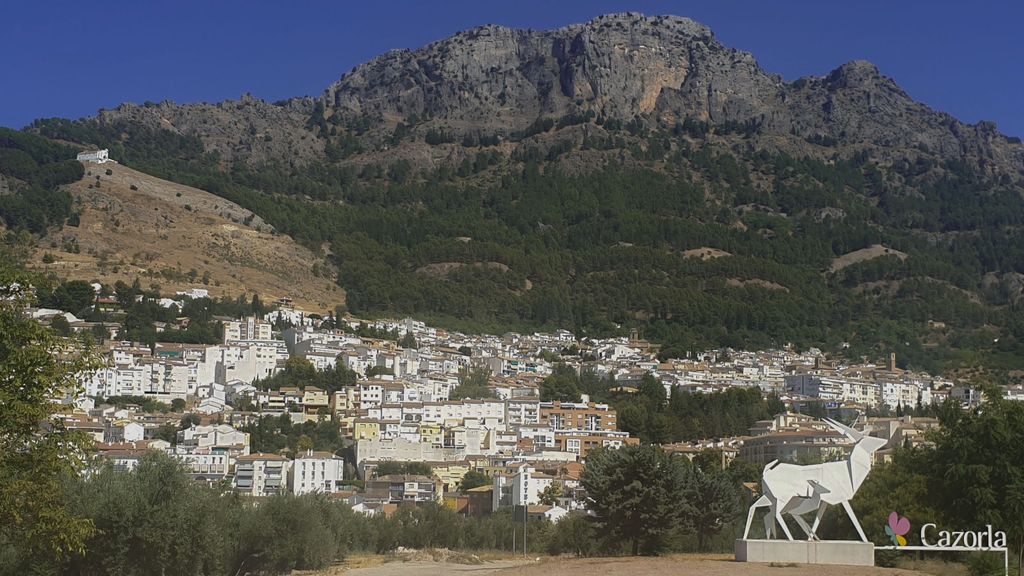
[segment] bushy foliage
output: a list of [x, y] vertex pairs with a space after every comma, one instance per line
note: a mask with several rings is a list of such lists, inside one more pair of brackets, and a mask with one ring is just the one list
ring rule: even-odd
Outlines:
[[559, 363], [554, 366], [552, 374], [542, 380], [539, 387], [541, 402], [559, 401], [564, 402], [577, 402], [581, 399], [579, 383], [580, 377], [573, 368], [565, 364]]
[[698, 549], [703, 549], [705, 538], [714, 534], [738, 515], [742, 506], [738, 486], [725, 472], [701, 470], [684, 459], [667, 454], [659, 446], [641, 445], [590, 453], [581, 483], [587, 492], [588, 509], [592, 511], [601, 537], [611, 549], [624, 548], [633, 555], [654, 555], [669, 549], [671, 538], [692, 532], [698, 536]]
[[432, 469], [428, 464], [421, 462], [404, 462], [386, 461], [378, 464], [374, 471], [375, 477], [380, 477], [390, 475], [415, 475], [432, 476]]
[[449, 397], [452, 400], [494, 398], [494, 392], [489, 385], [490, 370], [485, 367], [474, 367], [460, 371], [459, 378], [459, 384], [450, 392]]
[[255, 423], [247, 424], [239, 429], [250, 434], [251, 451], [277, 453], [286, 450], [293, 454], [301, 453], [300, 444], [304, 437], [310, 444], [305, 448], [336, 453], [342, 451], [346, 446], [339, 424], [331, 420], [330, 415], [323, 415], [317, 422], [307, 421], [300, 424], [293, 424], [288, 414], [277, 416], [263, 416]]
[[642, 380], [638, 393], [618, 394], [609, 398], [618, 411], [618, 427], [645, 441], [664, 443], [733, 436], [745, 434], [751, 425], [758, 420], [767, 419], [784, 410], [784, 405], [777, 397], [771, 396], [764, 398], [758, 388], [730, 388], [721, 392], [705, 393], [684, 393], [674, 389], [670, 397], [665, 398], [665, 388], [652, 377], [648, 376]]
[[358, 374], [347, 367], [338, 359], [334, 367], [330, 367], [318, 371], [308, 360], [298, 357], [292, 357], [287, 360], [283, 369], [272, 376], [258, 381], [254, 384], [259, 388], [266, 390], [277, 390], [283, 387], [296, 387], [303, 390], [307, 386], [320, 388], [330, 394], [357, 383]]
[[0, 574], [22, 574], [34, 571], [46, 572], [59, 562], [80, 553], [95, 529], [89, 519], [69, 509], [66, 494], [61, 488], [63, 479], [81, 472], [88, 442], [84, 435], [67, 429], [54, 415], [58, 408], [52, 399], [62, 397], [66, 391], [77, 389], [76, 375], [95, 366], [80, 350], [63, 342], [51, 331], [25, 314], [25, 306], [34, 303], [30, 285], [46, 284], [44, 280], [12, 267], [11, 261], [0, 258]]
[[35, 233], [45, 233], [49, 227], [62, 224], [72, 213], [72, 199], [68, 193], [57, 189], [58, 186], [80, 180], [84, 174], [83, 166], [75, 160], [76, 150], [68, 146], [58, 144], [34, 134], [0, 128], [0, 174], [21, 181], [20, 185], [14, 184], [15, 194], [0, 196], [0, 218], [9, 228], [16, 229], [23, 228]]
[[[279, 495], [257, 502], [243, 499], [221, 486], [210, 487], [191, 481], [178, 462], [156, 451], [143, 457], [136, 468], [128, 472], [98, 463], [90, 475], [68, 481], [63, 488], [74, 512], [96, 526], [81, 555], [70, 558], [50, 558], [48, 572], [68, 574], [100, 574], [118, 576], [161, 574], [180, 575], [287, 574], [294, 570], [321, 570], [354, 552], [387, 553], [399, 548], [445, 548], [461, 550], [512, 550], [513, 532], [523, 527], [505, 510], [484, 518], [467, 518], [440, 504], [402, 505], [394, 515], [369, 517], [353, 512], [345, 503], [318, 495]], [[554, 538], [558, 528], [545, 521], [529, 524], [529, 550], [534, 553], [591, 552], [595, 549], [582, 540], [578, 526], [564, 538]], [[10, 541], [2, 541], [0, 559], [12, 552]], [[6, 565], [0, 567], [0, 573], [25, 573]]]

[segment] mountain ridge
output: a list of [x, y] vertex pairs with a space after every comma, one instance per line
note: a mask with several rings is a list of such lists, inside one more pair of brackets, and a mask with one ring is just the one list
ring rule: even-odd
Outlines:
[[356, 66], [328, 86], [320, 96], [293, 98], [272, 104], [249, 96], [214, 104], [123, 105], [99, 113], [98, 122], [131, 121], [193, 135], [227, 161], [307, 163], [320, 160], [334, 136], [376, 132], [375, 147], [401, 123], [448, 131], [456, 138], [472, 135], [512, 137], [539, 119], [586, 113], [627, 122], [640, 116], [647, 125], [669, 127], [684, 121], [753, 124], [756, 145], [800, 150], [802, 140], [851, 147], [918, 149], [943, 157], [980, 161], [1017, 177], [1024, 171], [1024, 147], [1016, 139], [1000, 134], [992, 122], [968, 124], [913, 100], [897, 83], [864, 59], [848, 62], [823, 75], [805, 77], [789, 82], [762, 69], [752, 54], [721, 45], [708, 27], [683, 17], [621, 13], [542, 32], [491, 25], [477, 27], [415, 49], [392, 50]]

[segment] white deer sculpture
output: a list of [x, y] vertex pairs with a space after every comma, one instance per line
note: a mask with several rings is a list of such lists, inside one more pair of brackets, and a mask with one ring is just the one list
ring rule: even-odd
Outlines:
[[[764, 518], [766, 539], [774, 538], [776, 520], [788, 539], [794, 539], [782, 515], [789, 514], [806, 533], [808, 540], [817, 540], [816, 532], [827, 505], [841, 504], [855, 527], [862, 541], [868, 541], [849, 503], [869, 473], [874, 453], [888, 443], [886, 439], [876, 438], [830, 419], [824, 419], [828, 424], [854, 442], [854, 446], [847, 460], [819, 464], [805, 465], [771, 462], [764, 468], [762, 480], [762, 496], [750, 507], [743, 538], [747, 539], [756, 508], [769, 507], [769, 512]], [[816, 510], [813, 523], [809, 527], [803, 515]]]

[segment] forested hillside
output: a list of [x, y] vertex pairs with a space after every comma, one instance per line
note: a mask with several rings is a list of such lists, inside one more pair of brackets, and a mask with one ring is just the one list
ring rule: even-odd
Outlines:
[[[1003, 377], [1019, 377], [1024, 366], [1024, 261], [1021, 144], [985, 124], [969, 126], [918, 104], [866, 62], [845, 65], [827, 76], [786, 83], [760, 70], [750, 56], [727, 49], [690, 21], [622, 16], [550, 32], [475, 30], [410, 53], [389, 54], [351, 72], [319, 98], [278, 102], [281, 117], [308, 114], [306, 126], [278, 122], [290, 145], [267, 127], [277, 113], [254, 112], [276, 106], [248, 99], [232, 105], [177, 106], [169, 103], [119, 107], [90, 120], [38, 120], [29, 131], [56, 140], [110, 148], [112, 157], [139, 170], [212, 192], [251, 210], [275, 228], [333, 260], [351, 312], [360, 315], [409, 314], [457, 328], [494, 330], [567, 327], [581, 336], [623, 334], [634, 326], [672, 357], [705, 347], [819, 346], [854, 357], [878, 358], [894, 350], [902, 365], [936, 371], [985, 367]], [[672, 81], [658, 56], [638, 56], [631, 74], [661, 91], [621, 98], [609, 79], [590, 82], [605, 92], [584, 94], [568, 63], [602, 59], [609, 38], [624, 42], [658, 42], [669, 51], [691, 47], [686, 73]], [[562, 45], [559, 34], [592, 39], [590, 49], [573, 48], [538, 67], [509, 68], [503, 87], [482, 81], [467, 95], [452, 95], [453, 82], [476, 78], [448, 68], [487, 47], [486, 39], [528, 46]], [[519, 106], [511, 130], [498, 129], [482, 116], [503, 92]], [[693, 103], [702, 81], [733, 87], [734, 99], [720, 93], [713, 102]], [[394, 99], [377, 89], [375, 82], [395, 87]], [[209, 134], [236, 129], [236, 141]], [[626, 28], [641, 36], [623, 40]]]
[[56, 143], [35, 135], [0, 127], [0, 221], [9, 228], [24, 229], [34, 233], [45, 234], [50, 227], [63, 225], [69, 217], [73, 226], [77, 221], [73, 211], [71, 195], [57, 187], [82, 179], [84, 172], [82, 165], [74, 159], [76, 152], [74, 148]]

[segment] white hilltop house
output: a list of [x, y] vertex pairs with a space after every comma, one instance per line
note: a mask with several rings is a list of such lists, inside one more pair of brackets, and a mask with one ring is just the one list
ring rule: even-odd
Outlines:
[[80, 152], [75, 159], [82, 162], [90, 162], [102, 164], [108, 162], [114, 162], [109, 157], [108, 149], [103, 149], [94, 151]]

